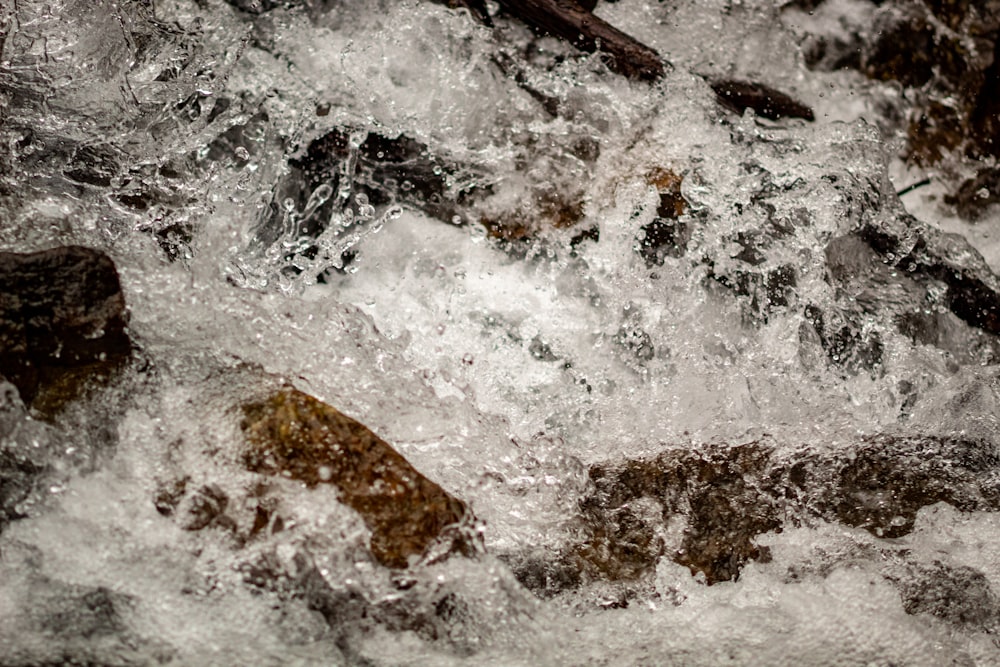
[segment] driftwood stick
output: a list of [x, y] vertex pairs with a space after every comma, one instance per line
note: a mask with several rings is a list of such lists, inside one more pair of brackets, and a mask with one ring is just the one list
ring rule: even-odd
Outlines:
[[600, 51], [612, 57], [609, 63], [611, 69], [630, 78], [648, 81], [657, 80], [665, 74], [665, 64], [657, 52], [599, 18], [573, 0], [499, 0], [499, 4], [506, 10], [532, 27], [566, 40], [581, 50], [588, 52]]

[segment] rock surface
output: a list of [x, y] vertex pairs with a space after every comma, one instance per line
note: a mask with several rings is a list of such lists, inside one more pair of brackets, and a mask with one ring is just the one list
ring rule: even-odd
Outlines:
[[24, 403], [47, 414], [56, 411], [61, 405], [81, 392], [85, 382], [109, 373], [130, 354], [131, 345], [127, 331], [128, 316], [116, 269], [110, 258], [102, 252], [78, 246], [66, 246], [29, 254], [0, 253], [0, 374], [16, 386]]
[[512, 565], [522, 584], [548, 595], [591, 581], [637, 581], [651, 573], [662, 555], [704, 577], [708, 584], [737, 579], [743, 566], [751, 560], [767, 560], [771, 554], [755, 540], [762, 533], [820, 520], [862, 528], [879, 537], [901, 537], [912, 530], [918, 509], [943, 501], [963, 511], [1000, 509], [1000, 491], [996, 479], [1000, 458], [991, 443], [948, 437], [882, 435], [865, 439], [847, 448], [822, 453], [805, 447], [792, 454], [778, 453], [773, 445], [756, 441], [738, 446], [712, 445], [697, 449], [670, 449], [655, 457], [598, 464], [589, 468], [594, 490], [580, 503], [584, 540], [563, 549], [553, 563], [514, 559]]
[[[898, 82], [907, 89], [906, 98], [909, 105], [903, 122], [908, 144], [906, 150], [908, 161], [920, 165], [953, 164], [960, 159], [987, 160], [1000, 156], [1000, 98], [995, 94], [1000, 77], [1000, 41], [997, 37], [1000, 26], [1000, 10], [995, 2], [949, 2], [894, 0], [890, 2], [858, 2], [853, 11], [825, 24], [839, 27], [826, 34], [811, 34], [804, 37], [805, 58], [810, 67], [820, 70], [856, 69], [874, 80]], [[967, 192], [976, 177], [954, 187], [951, 198], [961, 216], [974, 219], [981, 207]], [[834, 17], [848, 3], [800, 2], [791, 4], [809, 12], [827, 12]]]
[[311, 487], [328, 483], [336, 486], [344, 503], [359, 513], [372, 532], [371, 551], [380, 563], [392, 568], [406, 568], [412, 558], [418, 558], [451, 527], [469, 515], [466, 506], [419, 472], [403, 457], [365, 426], [316, 399], [286, 386], [263, 401], [243, 405], [244, 419], [242, 425], [248, 446], [243, 460], [250, 471], [296, 479]]

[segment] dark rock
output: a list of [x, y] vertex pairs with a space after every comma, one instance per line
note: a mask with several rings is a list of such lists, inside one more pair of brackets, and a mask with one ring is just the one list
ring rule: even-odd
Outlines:
[[919, 9], [919, 3], [913, 3], [901, 12], [884, 11], [879, 14], [875, 29], [878, 36], [863, 58], [862, 69], [869, 77], [885, 81], [894, 80], [908, 86], [923, 86], [935, 75], [935, 69], [943, 63], [953, 68], [959, 64], [955, 62], [955, 49], [957, 45], [950, 39], [941, 40], [925, 12]]
[[127, 331], [127, 314], [117, 272], [110, 258], [98, 251], [81, 247], [69, 246], [28, 254], [0, 253], [0, 373], [15, 385], [25, 403], [47, 413], [55, 412], [68, 400], [78, 395], [88, 380], [109, 374], [130, 354], [131, 346]]
[[[289, 160], [289, 172], [277, 188], [270, 215], [258, 233], [259, 241], [268, 246], [284, 236], [299, 246], [288, 259], [292, 266], [295, 253], [312, 260], [317, 256], [318, 247], [311, 241], [327, 229], [334, 213], [343, 215], [343, 224], [360, 226], [375, 222], [396, 206], [411, 208], [452, 224], [466, 224], [465, 206], [486, 190], [471, 167], [458, 165], [433, 155], [426, 145], [404, 135], [388, 137], [372, 132], [359, 134], [348, 129], [335, 129], [311, 142], [302, 154]], [[348, 249], [333, 265], [340, 269], [351, 261]]]
[[[747, 561], [761, 556], [761, 549], [752, 541], [758, 534], [779, 528], [781, 524], [774, 500], [754, 487], [748, 472], [765, 469], [770, 453], [756, 444], [725, 448], [713, 448], [704, 451], [686, 450], [670, 450], [649, 461], [631, 461], [620, 467], [602, 464], [591, 468], [590, 474], [596, 490], [584, 503], [584, 514], [593, 526], [615, 525], [619, 513], [642, 498], [651, 498], [662, 507], [661, 523], [665, 524], [672, 517], [686, 517], [687, 525], [682, 542], [670, 557], [695, 572], [701, 572], [709, 584], [737, 578], [741, 567]], [[655, 566], [655, 558], [647, 560], [650, 549], [627, 552], [625, 561], [635, 576], [643, 574]], [[643, 542], [651, 538], [652, 526], [645, 526], [640, 530]]]
[[956, 316], [970, 325], [993, 335], [1000, 335], [1000, 280], [992, 272], [980, 254], [963, 239], [953, 236], [944, 236], [925, 228], [912, 217], [904, 216], [894, 228], [884, 226], [866, 225], [859, 232], [859, 237], [891, 266], [895, 266], [911, 279], [926, 283], [932, 280], [942, 283], [948, 288], [943, 302]]
[[[374, 207], [377, 215], [393, 204], [409, 206], [449, 223], [460, 213], [459, 209], [476, 189], [475, 184], [465, 188], [453, 188], [451, 182], [463, 168], [433, 155], [426, 145], [403, 135], [392, 138], [369, 132], [358, 145], [353, 146], [350, 130], [334, 130], [310, 143], [304, 155], [288, 162], [293, 171], [289, 178], [298, 211], [305, 210], [309, 199], [319, 187], [325, 184], [331, 187], [329, 198], [318, 206], [306, 226], [317, 225], [323, 228], [335, 206], [347, 206], [355, 217], [365, 216], [357, 195], [363, 195], [367, 205]], [[349, 181], [342, 182], [342, 165], [354, 161], [354, 169]]]
[[836, 307], [807, 305], [805, 309], [806, 324], [813, 331], [802, 330], [803, 343], [811, 336], [819, 341], [832, 363], [854, 374], [863, 369], [876, 370], [881, 364], [883, 335], [893, 327], [918, 344], [934, 345], [951, 356], [952, 362], [967, 364], [993, 363], [1000, 358], [1000, 281], [976, 250], [959, 236], [943, 234], [906, 215], [894, 215], [859, 226], [854, 232], [831, 239], [825, 250], [828, 280], [836, 291]]
[[[243, 459], [249, 470], [263, 474], [278, 475], [302, 482], [311, 487], [324, 483], [332, 484], [338, 489], [341, 501], [358, 512], [372, 532], [371, 552], [381, 564], [394, 568], [406, 568], [411, 557], [420, 557], [453, 526], [470, 515], [465, 505], [412, 467], [409, 462], [365, 426], [302, 392], [286, 386], [262, 402], [244, 405], [242, 426], [248, 445]], [[472, 549], [458, 537], [453, 547], [460, 551]]]
[[589, 0], [578, 2], [571, 0], [501, 0], [499, 4], [503, 9], [524, 22], [539, 33], [553, 35], [565, 40], [580, 50], [592, 53], [598, 50], [607, 55], [609, 68], [627, 77], [644, 81], [655, 81], [663, 77], [668, 67], [657, 52], [609, 24], [588, 10]]
[[229, 498], [218, 486], [210, 484], [202, 487], [189, 497], [185, 499], [185, 505], [181, 525], [183, 529], [190, 531], [199, 531], [211, 526], [218, 526], [229, 529], [235, 528], [235, 522], [224, 514], [229, 504]]
[[10, 522], [26, 516], [21, 505], [35, 489], [36, 482], [48, 469], [48, 459], [23, 451], [27, 448], [18, 448], [3, 446], [0, 450], [0, 531]]
[[305, 7], [311, 9], [316, 6], [322, 6], [329, 3], [329, 0], [226, 0], [227, 3], [239, 10], [250, 14], [257, 15], [281, 8], [286, 9], [291, 9], [301, 7]]
[[[884, 436], [872, 439], [850, 453], [830, 458], [823, 462], [825, 471], [836, 471], [830, 482], [821, 481], [815, 472], [809, 474], [812, 482], [828, 483], [822, 495], [815, 498], [813, 508], [823, 516], [833, 518], [845, 524], [863, 528], [880, 537], [898, 537], [911, 532], [918, 509], [939, 502], [947, 502], [961, 510], [994, 508], [996, 498], [992, 498], [987, 477], [1000, 463], [989, 445], [972, 441], [915, 437], [893, 438]], [[804, 491], [810, 488], [807, 483], [799, 487]]]
[[[519, 554], [515, 556], [508, 556], [503, 558], [518, 581], [529, 590], [542, 598], [549, 598], [564, 591], [578, 588], [583, 582], [583, 577], [587, 567], [586, 561], [561, 555], [545, 554]], [[618, 580], [623, 577], [613, 577]]]
[[184, 477], [159, 486], [154, 497], [154, 506], [161, 515], [166, 516], [172, 516], [185, 494], [188, 482], [190, 481], [189, 477]]
[[633, 323], [626, 323], [621, 326], [613, 339], [616, 345], [630, 357], [640, 363], [646, 362], [654, 358], [655, 350], [651, 336]]
[[863, 370], [873, 372], [878, 371], [883, 359], [883, 345], [878, 331], [863, 332], [860, 321], [848, 321], [838, 326], [827, 321], [822, 310], [812, 304], [805, 308], [805, 319], [818, 338], [831, 364], [845, 370], [849, 375], [856, 375]]
[[537, 335], [530, 342], [528, 351], [533, 358], [539, 361], [557, 361], [558, 357], [553, 353], [549, 345]]
[[75, 586], [61, 595], [48, 600], [41, 607], [45, 614], [38, 620], [42, 629], [55, 635], [87, 638], [118, 635], [126, 629], [121, 617], [121, 610], [131, 602], [129, 597], [112, 591], [104, 587], [98, 587], [88, 590], [77, 591]]
[[77, 182], [102, 187], [110, 187], [113, 178], [118, 174], [120, 168], [115, 153], [109, 146], [103, 145], [95, 146], [82, 146], [76, 149], [64, 172], [67, 177]]
[[[873, 79], [898, 82], [907, 87], [908, 120], [898, 120], [907, 125], [907, 156], [910, 161], [922, 165], [932, 165], [944, 161], [954, 162], [956, 154], [978, 159], [1000, 156], [1000, 98], [996, 94], [1000, 81], [1000, 13], [995, 3], [960, 0], [891, 0], [873, 3], [869, 8], [872, 16], [867, 25], [853, 25], [849, 42], [845, 44], [839, 29], [828, 35], [812, 35], [807, 50], [807, 63], [821, 69], [856, 68]], [[841, 21], [854, 21], [851, 17], [841, 16]]]

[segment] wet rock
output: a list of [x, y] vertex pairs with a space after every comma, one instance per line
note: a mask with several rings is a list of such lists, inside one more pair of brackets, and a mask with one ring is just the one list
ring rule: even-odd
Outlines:
[[810, 326], [832, 365], [842, 368], [850, 375], [856, 375], [862, 371], [877, 372], [881, 365], [883, 357], [883, 345], [878, 331], [864, 331], [860, 318], [852, 318], [839, 324], [828, 321], [822, 310], [815, 306], [811, 305], [805, 308], [805, 326]]
[[756, 542], [760, 534], [819, 519], [865, 529], [878, 538], [900, 537], [911, 532], [919, 509], [943, 501], [963, 511], [1000, 509], [1000, 492], [994, 479], [1000, 468], [1000, 458], [991, 443], [960, 438], [886, 435], [869, 438], [847, 448], [819, 453], [812, 447], [780, 452], [771, 444], [756, 442], [736, 446], [714, 445], [696, 449], [673, 449], [651, 458], [595, 464], [589, 472], [593, 487], [580, 504], [582, 540], [553, 554], [529, 554], [509, 559], [521, 583], [546, 596], [593, 581], [637, 582], [649, 576], [663, 555], [703, 576], [707, 584], [737, 579], [743, 566], [751, 560], [767, 561], [770, 552]]
[[984, 167], [977, 171], [976, 175], [962, 182], [955, 192], [945, 198], [946, 203], [955, 206], [957, 214], [968, 220], [976, 221], [993, 205], [1000, 202], [1000, 167]]
[[943, 235], [925, 227], [909, 216], [905, 216], [891, 225], [866, 225], [859, 231], [859, 237], [889, 265], [901, 270], [907, 277], [926, 286], [933, 282], [944, 285], [946, 289], [941, 300], [943, 305], [968, 324], [993, 335], [1000, 335], [1000, 278], [993, 274], [980, 254], [962, 238], [954, 235]]
[[589, 2], [566, 2], [559, 0], [501, 0], [500, 4], [503, 9], [524, 22], [539, 33], [557, 36], [583, 51], [592, 53], [598, 51], [606, 54], [609, 68], [627, 77], [644, 81], [655, 81], [663, 77], [669, 66], [656, 51], [612, 26], [588, 10]]
[[[933, 165], [943, 161], [953, 163], [962, 155], [977, 160], [1000, 155], [1000, 102], [995, 92], [1000, 84], [1000, 30], [1000, 13], [995, 3], [927, 0], [893, 0], [885, 2], [859, 3], [853, 12], [861, 11], [867, 18], [859, 21], [855, 15], [837, 14], [837, 8], [832, 5], [826, 25], [840, 25], [828, 34], [808, 36], [807, 60], [812, 67], [829, 70], [852, 66], [875, 80], [898, 82], [907, 88], [908, 117], [897, 120], [906, 127], [908, 160], [919, 165]], [[951, 196], [959, 196], [957, 186]], [[845, 37], [844, 26], [850, 26]]]
[[[465, 505], [412, 467], [410, 463], [365, 426], [312, 397], [287, 386], [262, 401], [244, 405], [242, 427], [247, 443], [243, 461], [250, 471], [301, 481], [309, 487], [330, 483], [338, 489], [341, 501], [359, 513], [372, 533], [370, 551], [380, 563], [392, 568], [406, 568], [412, 558], [424, 556], [432, 545], [447, 537], [446, 533], [470, 515]], [[472, 548], [458, 536], [451, 548], [460, 551]]]
[[67, 177], [76, 182], [101, 187], [110, 187], [113, 178], [119, 173], [120, 168], [116, 154], [111, 147], [104, 145], [97, 145], [93, 146], [82, 146], [77, 148], [64, 172]]
[[[704, 575], [708, 583], [735, 579], [744, 562], [761, 556], [762, 552], [752, 539], [757, 535], [780, 527], [775, 501], [754, 487], [748, 480], [747, 473], [765, 468], [770, 453], [757, 445], [747, 445], [731, 448], [713, 448], [705, 451], [671, 450], [649, 461], [630, 461], [621, 466], [599, 464], [591, 468], [590, 475], [596, 490], [584, 503], [584, 513], [589, 523], [601, 526], [615, 524], [615, 515], [644, 498], [654, 499], [662, 509], [660, 521], [664, 526], [673, 516], [687, 521], [682, 540], [669, 555], [676, 562]], [[651, 553], [646, 550], [628, 553], [629, 569], [638, 575], [655, 566], [655, 559], [642, 562]], [[652, 527], [647, 525], [641, 530], [645, 537], [650, 535]]]
[[28, 254], [0, 253], [0, 373], [14, 384], [26, 404], [46, 414], [53, 414], [67, 401], [79, 395], [89, 381], [108, 376], [129, 356], [132, 347], [126, 329], [128, 318], [117, 272], [110, 258], [99, 251], [81, 247], [69, 246]]
[[160, 485], [158, 487], [154, 497], [154, 506], [159, 513], [164, 516], [172, 516], [185, 494], [190, 478], [186, 476]]
[[[808, 479], [821, 482], [822, 494], [813, 498], [813, 509], [824, 517], [833, 518], [845, 524], [865, 529], [880, 537], [898, 537], [910, 533], [919, 508], [939, 502], [946, 502], [961, 510], [996, 509], [998, 498], [988, 476], [1000, 467], [1000, 460], [990, 444], [953, 438], [893, 437], [884, 436], [872, 439], [854, 451], [822, 460], [823, 471], [837, 471], [827, 483], [815, 472], [804, 473]], [[802, 461], [805, 468], [816, 470], [817, 462]], [[810, 488], [808, 481], [796, 486], [804, 491]]]
[[[540, 552], [524, 554], [507, 555], [502, 558], [511, 570], [516, 579], [526, 588], [542, 598], [550, 598], [564, 591], [576, 589], [582, 585], [587, 572], [588, 561], [583, 557], [576, 557], [572, 554], [556, 554]], [[612, 577], [606, 578], [617, 580], [629, 577]]]
[[766, 322], [772, 311], [776, 308], [788, 306], [791, 300], [791, 295], [797, 283], [796, 274], [794, 267], [786, 265], [763, 271], [738, 270], [727, 273], [710, 272], [709, 277], [738, 296], [749, 297], [747, 305], [747, 313], [751, 322]]
[[[289, 161], [292, 171], [288, 182], [298, 211], [314, 208], [311, 216], [301, 215], [307, 228], [313, 225], [325, 226], [323, 222], [338, 204], [351, 212], [350, 217], [365, 217], [364, 205], [374, 207], [376, 216], [393, 204], [407, 205], [449, 223], [459, 212], [459, 208], [476, 189], [474, 184], [466, 188], [453, 186], [461, 167], [433, 155], [426, 145], [404, 135], [388, 137], [371, 132], [361, 134], [335, 129], [310, 143], [303, 156]], [[316, 201], [315, 192], [324, 184], [329, 186], [330, 192], [325, 201]], [[342, 166], [347, 168], [348, 179], [342, 175]], [[310, 197], [314, 198], [314, 207], [308, 207]], [[352, 172], [348, 166], [352, 161], [355, 165]], [[358, 199], [359, 194], [364, 196], [361, 203]]]
[[[26, 556], [24, 545], [15, 541], [4, 546], [4, 581], [8, 585], [6, 602], [20, 613], [5, 615], [1, 636], [5, 648], [0, 662], [11, 667], [32, 667], [64, 665], [124, 667], [134, 665], [167, 664], [176, 656], [172, 649], [159, 641], [137, 634], [129, 621], [134, 612], [134, 597], [104, 586], [80, 585], [59, 580], [40, 572], [41, 556], [36, 553]], [[11, 637], [22, 637], [25, 641], [13, 643]]]
[[831, 239], [825, 250], [828, 279], [836, 290], [837, 308], [807, 305], [804, 319], [813, 332], [802, 331], [803, 343], [811, 335], [817, 337], [832, 363], [854, 373], [863, 368], [875, 369], [881, 362], [883, 333], [893, 328], [918, 344], [933, 345], [951, 355], [952, 363], [971, 364], [994, 363], [1000, 356], [1000, 282], [980, 255], [964, 238], [940, 233], [903, 214], [860, 226], [856, 231]]
[[[226, 493], [216, 485], [210, 484], [202, 487], [184, 499], [181, 512], [183, 516], [181, 523], [182, 528], [189, 531], [198, 531], [213, 526], [232, 530], [236, 529], [236, 523], [229, 517], [225, 513], [229, 503], [229, 499]], [[172, 498], [158, 495], [158, 500], [165, 500], [169, 503]]]
[[989, 581], [983, 573], [966, 566], [952, 566], [937, 561], [932, 564], [916, 564], [909, 567], [905, 576], [898, 582], [904, 609], [908, 614], [929, 614], [956, 625], [970, 626], [981, 631], [994, 632], [1000, 620], [1000, 602], [991, 587]]
[[[258, 239], [267, 246], [282, 238], [298, 247], [288, 261], [290, 268], [295, 266], [295, 254], [311, 261], [317, 257], [320, 248], [313, 241], [331, 227], [331, 218], [344, 229], [329, 230], [335, 237], [350, 227], [360, 228], [381, 219], [391, 208], [408, 207], [453, 224], [466, 224], [464, 207], [484, 190], [472, 168], [455, 164], [432, 154], [426, 145], [404, 135], [389, 137], [372, 132], [359, 132], [347, 128], [333, 130], [311, 142], [302, 155], [289, 159], [289, 173], [278, 186], [269, 217], [258, 232]], [[352, 260], [352, 252], [348, 243], [339, 257], [330, 258], [333, 267], [341, 268]]]
[[330, 0], [226, 0], [227, 3], [241, 11], [253, 15], [260, 15], [278, 9], [290, 9], [303, 8], [314, 11], [327, 8], [333, 4]]
[[42, 629], [56, 635], [90, 638], [95, 636], [114, 635], [122, 633], [125, 629], [121, 616], [121, 610], [129, 604], [131, 598], [121, 594], [117, 594], [105, 587], [101, 586], [89, 590], [77, 591], [75, 587], [39, 606], [45, 613], [37, 620]]

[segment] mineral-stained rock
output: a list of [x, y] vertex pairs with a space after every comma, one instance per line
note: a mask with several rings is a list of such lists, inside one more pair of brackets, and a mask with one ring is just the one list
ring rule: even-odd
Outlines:
[[419, 472], [404, 458], [365, 426], [314, 398], [287, 386], [262, 401], [244, 405], [242, 426], [247, 444], [244, 460], [249, 470], [298, 480], [310, 487], [325, 483], [336, 485], [343, 502], [359, 513], [372, 533], [371, 552], [381, 564], [394, 568], [406, 568], [411, 557], [421, 557], [448, 529], [468, 514], [466, 506]]
[[[788, 520], [796, 524], [820, 519], [862, 528], [879, 537], [899, 537], [911, 532], [919, 508], [944, 501], [963, 511], [1000, 509], [1000, 493], [995, 476], [1000, 469], [1000, 458], [991, 443], [948, 437], [880, 435], [842, 449], [820, 452], [808, 447], [780, 453], [770, 444], [755, 442], [736, 446], [714, 445], [696, 449], [670, 449], [655, 457], [596, 464], [589, 470], [594, 489], [581, 502], [582, 541], [564, 548], [552, 559], [532, 557], [511, 560], [516, 575], [528, 587], [548, 595], [594, 580], [637, 581], [650, 574], [663, 554], [703, 576], [708, 584], [735, 579], [748, 561], [767, 559], [770, 552], [756, 544], [756, 536], [769, 531], [780, 531]], [[670, 524], [683, 526], [679, 538], [668, 538]]]
[[[755, 444], [736, 447], [698, 450], [670, 450], [649, 461], [629, 461], [620, 466], [599, 464], [591, 468], [590, 475], [595, 485], [595, 493], [584, 501], [583, 511], [588, 520], [600, 527], [614, 521], [615, 514], [644, 498], [652, 498], [663, 508], [662, 520], [664, 524], [673, 516], [686, 515], [688, 523], [682, 543], [671, 558], [695, 572], [702, 572], [709, 583], [735, 579], [744, 563], [761, 555], [761, 549], [752, 542], [755, 535], [779, 528], [780, 523], [775, 500], [762, 493], [750, 480], [748, 471], [765, 469], [771, 452]], [[643, 563], [633, 562], [630, 569], [637, 574], [656, 565], [655, 561]], [[646, 526], [647, 533], [653, 526]]]
[[26, 404], [47, 413], [53, 412], [80, 392], [85, 382], [108, 374], [130, 354], [131, 346], [126, 329], [127, 314], [117, 272], [110, 258], [99, 251], [83, 247], [69, 246], [28, 254], [0, 253], [0, 374], [14, 384]]

